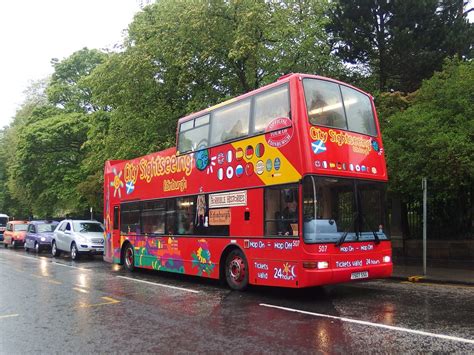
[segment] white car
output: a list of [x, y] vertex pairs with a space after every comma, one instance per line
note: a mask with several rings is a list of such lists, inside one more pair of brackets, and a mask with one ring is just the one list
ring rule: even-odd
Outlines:
[[73, 260], [77, 260], [81, 255], [86, 254], [92, 255], [97, 254], [102, 255], [104, 250], [104, 229], [102, 224], [96, 221], [90, 220], [63, 220], [55, 229], [51, 243], [51, 250], [54, 257], [59, 256], [61, 252], [68, 252]]

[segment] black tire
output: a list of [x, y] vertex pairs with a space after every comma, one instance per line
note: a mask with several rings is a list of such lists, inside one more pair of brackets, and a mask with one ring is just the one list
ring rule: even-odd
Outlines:
[[233, 290], [242, 291], [246, 289], [248, 285], [249, 279], [249, 275], [248, 264], [244, 254], [240, 249], [233, 249], [229, 254], [226, 259], [225, 266], [225, 273], [226, 281], [229, 287]]
[[8, 246], [6, 242], [4, 240], [4, 248], [8, 248]]
[[75, 261], [79, 259], [80, 257], [80, 255], [76, 245], [74, 241], [71, 245], [70, 253], [71, 257], [71, 259]]
[[57, 247], [56, 243], [54, 240], [52, 243], [51, 249], [51, 253], [53, 257], [59, 257], [61, 253]]
[[124, 256], [123, 264], [124, 264], [126, 270], [130, 272], [133, 272], [135, 268], [134, 263], [134, 249], [132, 245], [131, 244], [127, 244], [126, 248], [125, 246], [123, 257]]

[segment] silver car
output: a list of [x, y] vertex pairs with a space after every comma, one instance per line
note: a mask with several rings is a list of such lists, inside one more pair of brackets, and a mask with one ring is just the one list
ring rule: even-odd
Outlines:
[[96, 221], [90, 220], [64, 220], [58, 225], [53, 234], [51, 245], [52, 254], [54, 257], [59, 256], [61, 252], [69, 252], [73, 260], [77, 260], [81, 255], [86, 254], [92, 255], [97, 254], [102, 255], [104, 250], [104, 229], [102, 224]]

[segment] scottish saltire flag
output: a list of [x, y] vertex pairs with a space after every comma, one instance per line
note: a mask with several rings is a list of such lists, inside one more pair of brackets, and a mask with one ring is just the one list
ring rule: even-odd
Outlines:
[[312, 143], [312, 149], [315, 154], [317, 154], [325, 152], [327, 149], [323, 141], [319, 140], [318, 140]]
[[128, 181], [126, 184], [126, 192], [127, 194], [131, 194], [134, 190], [134, 185], [133, 181]]

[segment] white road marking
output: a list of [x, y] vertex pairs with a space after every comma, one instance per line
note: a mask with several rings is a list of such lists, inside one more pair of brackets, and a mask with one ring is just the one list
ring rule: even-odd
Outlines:
[[[77, 269], [83, 271], [91, 271], [90, 269], [78, 267], [67, 265], [54, 261], [50, 261], [52, 264], [70, 268]], [[50, 259], [43, 257], [33, 257], [25, 256], [17, 254], [12, 254], [12, 255], [23, 258], [28, 259], [34, 261], [50, 260]]]
[[12, 254], [10, 255], [14, 255], [14, 256], [23, 258], [33, 260], [38, 260], [38, 258], [26, 256], [17, 254]]
[[148, 281], [131, 278], [123, 276], [116, 276], [116, 277], [132, 281], [134, 281], [149, 284], [157, 286], [169, 288], [183, 291], [187, 292], [196, 293], [200, 293], [200, 291], [173, 286], [169, 285], [152, 282]]
[[466, 343], [474, 344], [474, 340], [441, 334], [439, 334], [423, 331], [415, 330], [407, 328], [393, 326], [365, 321], [341, 317], [318, 313], [311, 312], [300, 310], [284, 307], [274, 305], [266, 304], [261, 303], [260, 306], [278, 309], [286, 311], [293, 312], [320, 317], [334, 319], [339, 320], [345, 322], [358, 324], [381, 328], [398, 331], [414, 334], [428, 336], [443, 339]]
[[58, 262], [52, 261], [52, 265], [53, 264], [65, 267], [76, 269], [83, 271], [91, 271], [90, 269], [77, 267], [63, 264]]
[[20, 315], [16, 314], [11, 314], [9, 315], [0, 315], [0, 319], [6, 318], [17, 317]]

